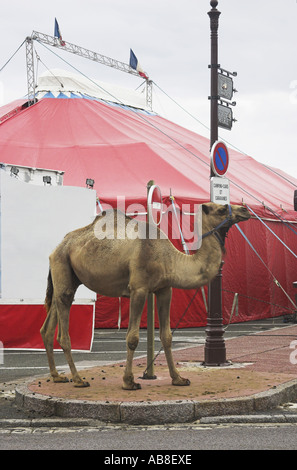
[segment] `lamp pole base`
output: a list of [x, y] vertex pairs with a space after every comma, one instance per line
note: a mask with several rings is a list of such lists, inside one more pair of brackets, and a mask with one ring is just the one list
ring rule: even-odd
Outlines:
[[220, 318], [216, 319], [210, 319], [209, 317], [207, 327], [205, 331], [207, 336], [205, 344], [204, 355], [205, 360], [202, 364], [205, 366], [227, 366], [231, 364], [226, 358], [226, 351], [225, 342], [223, 337], [224, 331], [222, 327], [221, 320]]

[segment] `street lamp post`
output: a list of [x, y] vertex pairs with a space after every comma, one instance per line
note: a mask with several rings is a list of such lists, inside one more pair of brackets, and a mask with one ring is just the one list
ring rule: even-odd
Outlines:
[[[210, 19], [211, 41], [211, 62], [210, 66], [211, 72], [211, 94], [210, 98], [211, 102], [211, 106], [210, 125], [211, 123], [210, 146], [212, 146], [218, 139], [218, 74], [218, 70], [219, 66], [218, 61], [218, 35], [219, 17], [221, 12], [217, 10], [218, 1], [213, 0], [209, 3], [212, 7], [212, 10], [208, 12]], [[213, 171], [211, 167], [211, 176], [215, 176], [214, 175]]]
[[[207, 320], [204, 365], [210, 366], [227, 365], [225, 341], [223, 337], [224, 333], [222, 314], [222, 264], [219, 273], [209, 285], [208, 290], [208, 315]], [[211, 106], [211, 115], [210, 119], [211, 123], [210, 144], [210, 149], [218, 139], [218, 70], [220, 66], [218, 63], [218, 30], [220, 11], [217, 10], [218, 1], [212, 0], [210, 4], [212, 8], [208, 13], [210, 18], [211, 40], [211, 62], [210, 66], [211, 72], [211, 94], [210, 98]], [[211, 165], [210, 176], [215, 176]]]

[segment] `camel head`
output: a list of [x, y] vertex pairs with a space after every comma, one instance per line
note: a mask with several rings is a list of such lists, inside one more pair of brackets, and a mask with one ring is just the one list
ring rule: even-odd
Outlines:
[[245, 206], [233, 205], [224, 205], [216, 204], [211, 202], [202, 205], [202, 211], [204, 215], [203, 222], [204, 220], [204, 232], [202, 238], [208, 237], [210, 235], [214, 234], [219, 242], [223, 251], [224, 251], [224, 246], [225, 238], [229, 229], [232, 225], [249, 219], [251, 215]]
[[[227, 204], [223, 205], [217, 204], [210, 202], [202, 205], [203, 212], [207, 217], [208, 225], [213, 228], [221, 224], [222, 223], [222, 227], [229, 227], [234, 224], [250, 219], [250, 214], [248, 210], [245, 206], [235, 205], [229, 205]], [[226, 224], [223, 224], [224, 220]]]

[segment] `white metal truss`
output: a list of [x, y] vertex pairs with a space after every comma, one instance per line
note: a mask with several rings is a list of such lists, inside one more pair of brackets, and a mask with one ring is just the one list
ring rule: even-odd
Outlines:
[[152, 110], [152, 80], [146, 80], [146, 103], [147, 107], [151, 112]]
[[31, 37], [27, 37], [26, 40], [26, 52], [27, 74], [28, 97], [29, 105], [36, 103], [35, 88], [36, 88], [34, 72], [34, 66], [33, 45], [33, 41]]
[[[136, 76], [140, 77], [138, 72], [125, 63], [111, 58], [87, 49], [65, 41], [62, 41], [57, 37], [34, 31], [33, 30], [31, 37], [26, 37], [26, 49], [27, 69], [28, 91], [28, 98], [33, 104], [36, 100], [35, 93], [34, 60], [33, 53], [33, 42], [34, 40], [63, 50], [71, 53], [102, 64], [130, 74]], [[149, 110], [152, 110], [152, 81], [146, 78], [146, 104]]]

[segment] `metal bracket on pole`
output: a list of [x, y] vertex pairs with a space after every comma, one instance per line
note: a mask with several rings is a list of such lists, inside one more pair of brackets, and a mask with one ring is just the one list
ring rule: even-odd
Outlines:
[[230, 75], [231, 75], [235, 77], [237, 76], [237, 72], [231, 72], [224, 69], [222, 69], [219, 65], [220, 70], [222, 73], [226, 73], [228, 77]]

